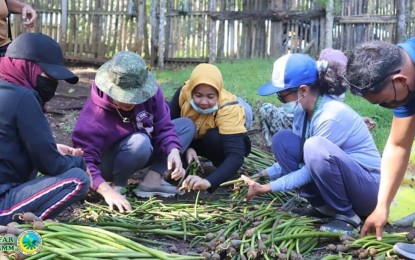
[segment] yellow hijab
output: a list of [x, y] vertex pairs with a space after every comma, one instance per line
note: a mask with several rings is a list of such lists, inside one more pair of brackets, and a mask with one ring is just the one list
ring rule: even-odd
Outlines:
[[[222, 76], [221, 73], [217, 67], [211, 64], [198, 64], [192, 72], [189, 80], [183, 85], [179, 98], [179, 105], [181, 109], [181, 116], [191, 118], [196, 125], [196, 139], [204, 136], [208, 130], [213, 128], [218, 127], [220, 134], [233, 134], [244, 133], [247, 131], [244, 126], [245, 122], [245, 116], [243, 107], [238, 103], [227, 104], [237, 100], [236, 96], [224, 89]], [[217, 90], [218, 94], [218, 110], [212, 114], [201, 114], [195, 111], [190, 104], [190, 100], [192, 99], [192, 91], [200, 84], [206, 84], [211, 86]]]

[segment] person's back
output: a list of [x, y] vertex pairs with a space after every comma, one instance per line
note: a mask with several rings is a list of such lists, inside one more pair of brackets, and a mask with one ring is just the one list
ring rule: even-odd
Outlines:
[[[322, 136], [328, 139], [338, 146], [352, 158], [368, 170], [379, 172], [380, 154], [374, 142], [373, 138], [363, 120], [361, 116], [349, 106], [335, 97], [328, 95], [324, 95], [321, 102], [321, 107], [316, 111], [310, 123], [309, 130], [310, 136]], [[301, 137], [304, 119], [306, 112], [294, 115], [293, 131]]]
[[[53, 98], [59, 80], [64, 80], [73, 84], [78, 82], [79, 78], [64, 66], [63, 61], [62, 51], [58, 43], [48, 36], [38, 33], [25, 33], [16, 38], [9, 47], [0, 64], [0, 115], [0, 178], [0, 224], [4, 225], [12, 221], [13, 217], [25, 212], [31, 212], [41, 219], [53, 218], [71, 204], [84, 197], [89, 189], [89, 177], [85, 163], [81, 157], [72, 155], [79, 155], [80, 151], [65, 145], [56, 144], [47, 120], [43, 113], [41, 105]], [[40, 55], [44, 48], [48, 50], [48, 56]], [[37, 177], [38, 173], [42, 173], [42, 177]]]

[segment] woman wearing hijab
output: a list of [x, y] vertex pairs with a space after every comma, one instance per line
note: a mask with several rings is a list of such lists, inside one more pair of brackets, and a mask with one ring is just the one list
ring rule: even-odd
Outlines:
[[188, 117], [196, 124], [196, 132], [194, 139], [186, 153], [187, 162], [189, 163], [195, 160], [199, 163], [198, 155], [202, 156], [211, 161], [216, 168], [211, 174], [204, 178], [194, 175], [187, 177], [184, 182], [184, 186], [188, 186], [191, 190], [204, 190], [213, 191], [222, 183], [233, 177], [244, 163], [244, 157], [249, 154], [251, 146], [250, 140], [247, 134], [247, 128], [249, 128], [252, 122], [252, 109], [247, 103], [225, 89], [221, 73], [217, 67], [211, 64], [201, 64], [196, 66], [191, 75], [189, 80], [180, 88], [176, 92], [170, 103], [171, 113], [172, 118]]

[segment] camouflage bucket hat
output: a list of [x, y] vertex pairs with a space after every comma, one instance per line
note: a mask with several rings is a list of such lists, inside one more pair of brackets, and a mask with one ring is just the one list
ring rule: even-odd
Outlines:
[[129, 104], [142, 104], [156, 94], [157, 90], [157, 84], [154, 75], [148, 70], [145, 62], [141, 57], [141, 56], [135, 53], [127, 51], [122, 51], [113, 56], [113, 58], [102, 65], [96, 73], [95, 82], [98, 88], [116, 101]]

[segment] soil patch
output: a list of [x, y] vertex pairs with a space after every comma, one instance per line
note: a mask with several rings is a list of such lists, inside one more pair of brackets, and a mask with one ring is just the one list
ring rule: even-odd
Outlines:
[[[71, 134], [82, 107], [90, 93], [90, 86], [95, 76], [96, 68], [92, 67], [74, 67], [70, 68], [81, 78], [77, 85], [72, 85], [63, 81], [59, 83], [56, 95], [46, 106], [47, 111], [46, 115], [49, 121], [53, 133], [57, 142], [63, 144], [72, 145]], [[198, 251], [198, 249], [190, 248], [189, 244], [179, 239], [167, 238], [160, 238], [159, 241], [175, 245], [161, 246], [158, 249], [168, 252], [181, 254], [185, 254], [190, 251]], [[252, 144], [258, 146], [265, 151], [270, 151], [270, 148], [266, 146], [263, 140], [258, 120], [254, 121], [253, 129], [249, 131]], [[229, 196], [229, 189], [223, 188], [219, 188], [214, 194], [204, 193], [202, 195], [204, 200], [215, 200], [221, 198], [221, 196]], [[71, 207], [60, 216], [59, 220], [64, 221], [69, 219], [73, 216], [76, 216], [79, 211], [80, 203]], [[320, 259], [329, 254], [328, 252], [324, 250], [324, 245], [319, 245], [320, 249], [316, 250], [311, 254], [307, 255], [307, 259]], [[101, 197], [95, 193], [91, 193], [86, 199], [90, 202], [102, 202]], [[188, 193], [185, 197], [181, 197], [180, 201], [194, 202], [196, 193]], [[134, 175], [130, 182], [131, 187], [137, 184], [144, 171]], [[402, 232], [409, 231], [411, 228], [397, 228], [387, 227], [387, 231], [392, 232]]]

